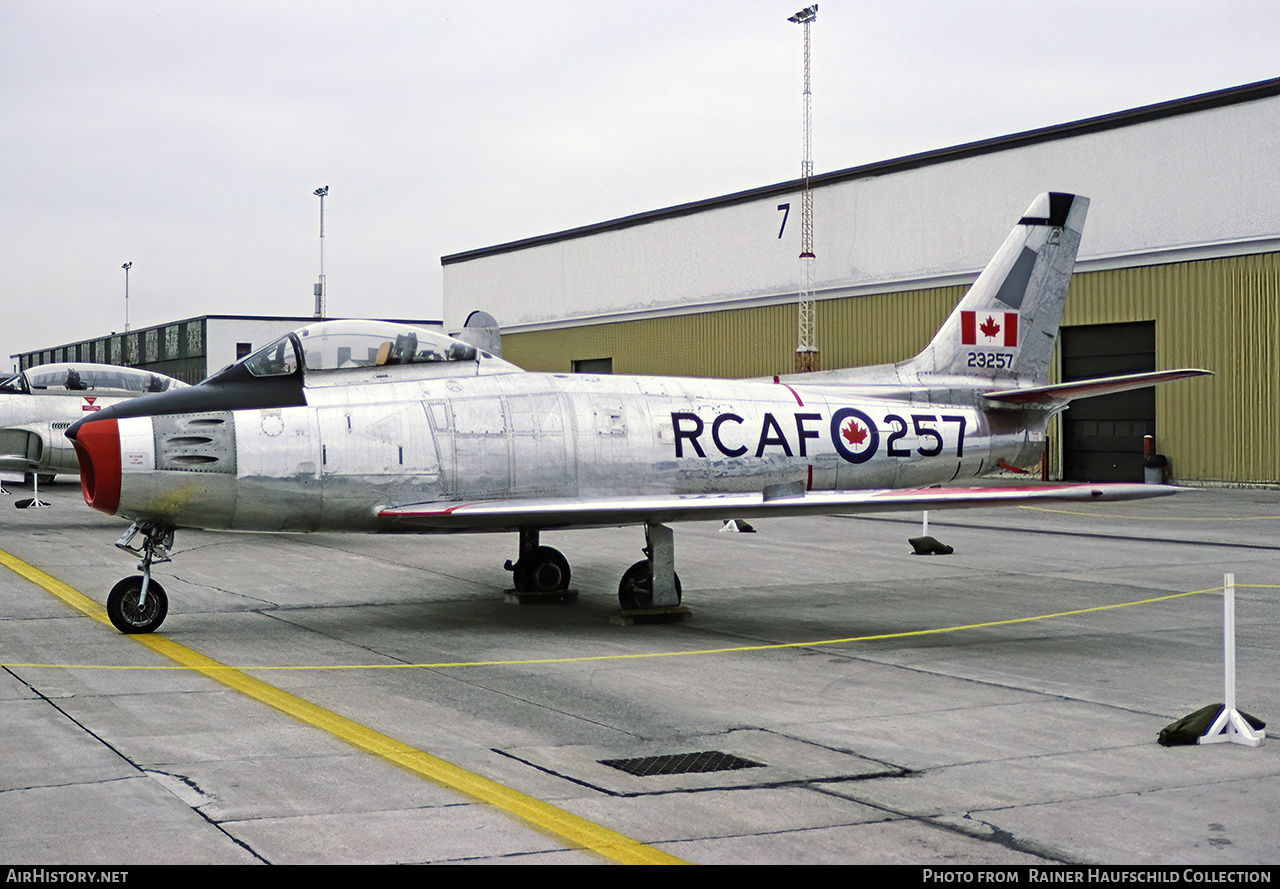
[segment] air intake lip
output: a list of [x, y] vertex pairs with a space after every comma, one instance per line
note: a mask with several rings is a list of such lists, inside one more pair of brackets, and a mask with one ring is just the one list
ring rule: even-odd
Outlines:
[[78, 424], [66, 434], [73, 441], [80, 469], [82, 492], [86, 504], [98, 511], [114, 515], [119, 505], [121, 490], [121, 455], [118, 425], [114, 417]]

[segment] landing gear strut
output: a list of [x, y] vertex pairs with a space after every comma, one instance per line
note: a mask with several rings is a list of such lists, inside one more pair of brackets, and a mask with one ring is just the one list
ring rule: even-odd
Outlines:
[[[167, 614], [167, 596], [162, 586], [151, 578], [151, 565], [170, 561], [168, 550], [172, 547], [174, 532], [172, 527], [151, 523], [138, 524], [134, 522], [115, 544], [119, 548], [143, 557], [138, 567], [143, 572], [141, 577], [131, 576], [122, 580], [113, 587], [107, 599], [107, 613], [113, 625], [121, 632], [127, 634], [151, 633], [160, 627]], [[140, 532], [144, 537], [141, 545], [134, 545], [133, 540]]]
[[674, 570], [674, 549], [673, 532], [669, 527], [656, 523], [645, 523], [646, 546], [643, 551], [647, 558], [631, 566], [623, 576], [619, 589], [619, 602], [623, 611], [651, 609], [674, 608], [680, 605], [682, 593], [680, 581]]
[[550, 593], [569, 589], [570, 567], [565, 557], [556, 549], [539, 545], [539, 530], [522, 528], [520, 532], [519, 559], [513, 564], [509, 559], [505, 564], [506, 569], [512, 571], [515, 590], [519, 592]]

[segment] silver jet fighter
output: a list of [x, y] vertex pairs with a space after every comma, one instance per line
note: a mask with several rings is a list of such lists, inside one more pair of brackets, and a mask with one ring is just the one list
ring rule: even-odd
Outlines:
[[1048, 386], [1048, 371], [1088, 203], [1086, 198], [1054, 193], [1038, 197], [980, 277], [920, 355], [895, 365], [749, 380], [528, 373], [485, 351], [434, 332], [372, 321], [320, 322], [294, 332], [190, 389], [158, 395], [95, 413], [67, 431], [79, 455], [84, 500], [93, 508], [134, 521], [118, 545], [142, 555], [142, 575], [122, 580], [108, 597], [108, 612], [122, 632], [148, 632], [160, 626], [168, 607], [164, 592], [150, 577], [151, 562], [166, 559], [175, 527], [278, 531], [519, 532], [519, 557], [511, 567], [517, 591], [553, 591], [567, 588], [571, 569], [561, 552], [538, 544], [543, 528], [644, 524], [648, 557], [625, 572], [619, 594], [623, 609], [676, 605], [680, 598], [670, 521], [905, 510], [1008, 504], [1029, 500], [1088, 501], [1158, 496], [1174, 489], [1134, 484], [963, 488], [940, 486], [1040, 461], [1047, 421], [1072, 399], [1208, 373], [1183, 369]]
[[39, 506], [38, 484], [41, 479], [48, 481], [58, 474], [78, 474], [79, 468], [74, 449], [64, 433], [74, 422], [126, 399], [186, 387], [186, 383], [154, 372], [122, 366], [76, 363], [58, 363], [29, 368], [0, 381], [0, 482], [21, 482], [28, 473], [36, 478], [37, 494], [29, 501], [20, 501], [18, 505]]

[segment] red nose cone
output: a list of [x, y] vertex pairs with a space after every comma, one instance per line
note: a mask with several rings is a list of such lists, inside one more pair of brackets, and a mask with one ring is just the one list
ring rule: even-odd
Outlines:
[[88, 506], [108, 514], [115, 514], [119, 504], [121, 488], [121, 454], [117, 419], [112, 418], [84, 423], [75, 433], [74, 445], [79, 463], [83, 497]]

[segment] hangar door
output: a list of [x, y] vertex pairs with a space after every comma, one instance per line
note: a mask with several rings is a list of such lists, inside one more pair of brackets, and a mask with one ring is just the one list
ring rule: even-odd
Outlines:
[[[1062, 416], [1063, 442], [1063, 477], [1068, 480], [1105, 482], [1118, 481], [1142, 482], [1143, 478], [1143, 436], [1155, 433], [1155, 393], [1152, 387], [1074, 401]], [[1155, 370], [1155, 321], [1133, 323], [1090, 325], [1063, 328], [1061, 332], [1062, 378], [1063, 382]]]

